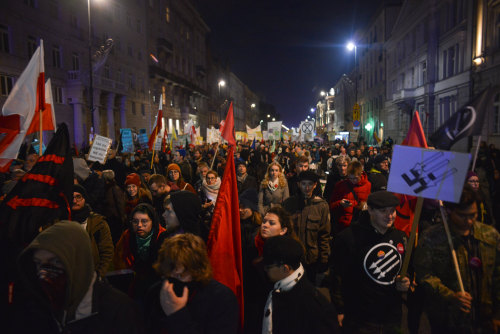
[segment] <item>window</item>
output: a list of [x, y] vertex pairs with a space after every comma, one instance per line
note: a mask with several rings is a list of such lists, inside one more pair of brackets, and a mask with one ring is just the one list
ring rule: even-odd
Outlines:
[[49, 12], [51, 17], [57, 19], [59, 19], [59, 4], [57, 0], [50, 0], [48, 4], [49, 8]]
[[456, 58], [455, 55], [455, 51], [453, 47], [448, 49], [448, 55], [447, 72], [449, 78], [455, 74], [455, 67], [456, 61], [455, 63]]
[[28, 56], [30, 59], [35, 52], [38, 46], [37, 39], [31, 36], [28, 36], [27, 45]]
[[498, 94], [495, 96], [494, 103], [494, 112], [493, 129], [493, 133], [498, 134], [500, 134], [500, 94]]
[[496, 37], [496, 45], [499, 49], [500, 47], [500, 12], [497, 16], [495, 24], [495, 28], [497, 36]]
[[122, 82], [123, 82], [122, 72], [121, 69], [118, 69], [117, 74], [117, 81]]
[[62, 87], [54, 86], [53, 93], [54, 103], [59, 103], [59, 104], [63, 103], [63, 100]]
[[142, 26], [140, 18], [139, 20], [138, 18], [136, 23], [137, 25], [137, 33], [141, 33], [142, 31]]
[[61, 68], [61, 54], [60, 47], [58, 46], [53, 46], [52, 53], [52, 65], [57, 68]]
[[149, 4], [150, 8], [154, 8], [154, 0], [149, 0]]
[[135, 78], [133, 74], [129, 74], [129, 88], [131, 89], [135, 89]]
[[447, 50], [445, 50], [444, 52], [443, 50], [442, 64], [443, 62], [442, 71], [442, 76], [444, 80], [447, 76]]
[[8, 53], [10, 52], [10, 48], [9, 33], [8, 27], [1, 25], [0, 26], [0, 52], [4, 52]]
[[142, 53], [139, 49], [138, 54], [138, 60], [142, 60], [142, 58], [143, 60]]
[[132, 27], [132, 23], [130, 14], [127, 11], [126, 16], [126, 22], [128, 27]]
[[146, 115], [145, 108], [145, 104], [141, 104], [141, 112], [142, 116], [145, 116]]
[[3, 96], [7, 96], [11, 92], [13, 85], [13, 78], [9, 76], [4, 75], [0, 75], [0, 95]]
[[165, 9], [165, 18], [167, 23], [170, 23], [170, 9], [171, 8], [167, 7]]
[[133, 115], [136, 115], [136, 105], [134, 101], [131, 101], [131, 110]]
[[426, 83], [427, 79], [427, 72], [426, 61], [424, 61], [420, 63], [421, 71], [420, 85], [424, 85]]
[[72, 70], [74, 71], [78, 71], [80, 70], [79, 57], [77, 53], [73, 53], [72, 56]]
[[129, 56], [133, 56], [133, 50], [131, 46], [129, 45], [127, 49], [128, 50], [128, 54]]

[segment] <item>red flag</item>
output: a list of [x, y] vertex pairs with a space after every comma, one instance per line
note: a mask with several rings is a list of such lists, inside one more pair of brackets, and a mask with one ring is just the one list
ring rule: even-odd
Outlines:
[[243, 314], [244, 309], [243, 302], [242, 252], [238, 195], [237, 182], [234, 161], [234, 146], [230, 146], [227, 162], [213, 214], [212, 222], [207, 244], [208, 255], [212, 266], [215, 279], [228, 287], [234, 292], [238, 299], [240, 307], [240, 315], [241, 323], [243, 323]]
[[[24, 139], [31, 124], [35, 113], [39, 112], [39, 109], [45, 108], [44, 79], [44, 60], [43, 41], [41, 40], [40, 45], [35, 52], [27, 66], [17, 81], [2, 108], [2, 114], [0, 117], [0, 122], [3, 126], [2, 132], [8, 134], [0, 140], [0, 167], [5, 165], [17, 157], [19, 149]], [[12, 122], [17, 118], [18, 122]]]
[[224, 139], [228, 141], [229, 146], [234, 146], [236, 145], [236, 141], [234, 135], [234, 122], [233, 109], [233, 105], [231, 101], [224, 125], [222, 129], [221, 134]]
[[414, 116], [411, 123], [410, 128], [405, 139], [402, 143], [402, 145], [418, 147], [427, 148], [427, 145], [424, 132], [421, 123], [418, 111], [414, 111]]
[[[404, 232], [409, 236], [411, 229], [413, 220], [417, 197], [401, 194], [396, 194], [400, 200], [400, 205], [396, 209], [397, 214], [394, 225], [398, 229]], [[405, 139], [402, 143], [402, 145], [418, 147], [427, 148], [427, 145], [424, 133], [420, 120], [418, 111], [415, 111], [409, 130]]]
[[154, 147], [154, 143], [155, 144], [158, 133], [160, 133], [162, 129], [162, 121], [163, 117], [162, 112], [162, 98], [160, 95], [160, 101], [159, 108], [155, 124], [155, 126], [152, 131], [149, 138], [148, 142], [149, 150], [153, 151]]

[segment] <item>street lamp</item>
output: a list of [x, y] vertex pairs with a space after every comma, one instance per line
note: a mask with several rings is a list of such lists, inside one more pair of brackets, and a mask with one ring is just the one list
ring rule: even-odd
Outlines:
[[272, 121], [275, 121], [275, 118], [272, 118]]
[[358, 83], [357, 76], [358, 78], [357, 67], [357, 45], [350, 41], [346, 46], [348, 50], [348, 51], [352, 52], [354, 49], [354, 66], [356, 75], [355, 80], [355, 103], [357, 103], [357, 92], [358, 88], [357, 87]]
[[267, 114], [267, 118], [270, 118], [272, 116], [269, 114]]
[[316, 112], [315, 111], [315, 108], [311, 108], [310, 111], [312, 113]]
[[225, 87], [225, 83], [226, 84], [224, 80], [219, 80], [218, 85], [219, 95], [220, 97], [220, 93], [221, 87]]
[[254, 104], [253, 102], [251, 105], [251, 108], [255, 108], [256, 106], [255, 102]]
[[320, 95], [323, 96], [327, 95], [326, 94], [325, 91], [321, 91]]

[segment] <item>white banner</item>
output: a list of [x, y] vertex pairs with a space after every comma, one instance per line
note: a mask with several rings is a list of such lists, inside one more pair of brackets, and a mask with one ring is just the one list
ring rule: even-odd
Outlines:
[[267, 141], [265, 140], [268, 140], [268, 131], [264, 131], [266, 130], [262, 131], [263, 139], [263, 140]]
[[207, 143], [210, 144], [214, 143], [219, 142], [220, 137], [220, 133], [219, 130], [218, 130], [213, 127], [211, 128], [207, 128]]

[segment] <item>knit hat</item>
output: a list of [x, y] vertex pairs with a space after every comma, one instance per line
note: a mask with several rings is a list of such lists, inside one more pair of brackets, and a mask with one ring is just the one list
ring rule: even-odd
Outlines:
[[392, 193], [387, 191], [376, 191], [368, 196], [367, 202], [368, 206], [375, 209], [379, 209], [389, 207], [395, 207], [399, 205], [400, 203], [399, 199]]
[[133, 184], [137, 186], [139, 188], [141, 184], [140, 176], [139, 175], [135, 173], [130, 173], [126, 178], [125, 185]]
[[268, 238], [265, 242], [263, 250], [263, 263], [267, 265], [272, 264], [286, 264], [291, 266], [295, 268], [299, 266], [304, 253], [302, 245], [297, 240], [285, 235]]
[[176, 151], [180, 153], [179, 154], [183, 157], [187, 156], [186, 155], [186, 150], [184, 149], [180, 149]]
[[90, 168], [89, 168], [87, 163], [84, 159], [80, 158], [75, 158], [74, 156], [73, 160], [74, 174], [76, 174], [83, 182], [87, 179], [91, 172]]
[[172, 163], [168, 165], [167, 170], [167, 175], [171, 170], [175, 170], [179, 172], [180, 173], [181, 173], [181, 169], [180, 169], [179, 165], [176, 164], [176, 163]]
[[189, 191], [177, 191], [170, 194], [170, 200], [172, 204], [175, 213], [179, 221], [181, 228], [187, 233], [191, 233], [196, 235], [201, 236], [201, 218], [200, 220], [202, 210], [201, 205], [201, 201], [197, 195]]
[[88, 195], [86, 189], [82, 186], [78, 184], [74, 184], [73, 187], [73, 192], [76, 192], [82, 195], [86, 202], [88, 202]]
[[241, 193], [239, 196], [239, 201], [240, 207], [245, 208], [249, 208], [253, 211], [258, 211], [258, 194], [255, 188], [249, 188]]

